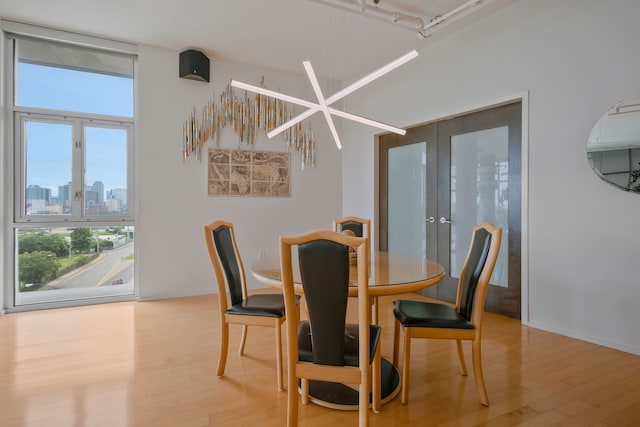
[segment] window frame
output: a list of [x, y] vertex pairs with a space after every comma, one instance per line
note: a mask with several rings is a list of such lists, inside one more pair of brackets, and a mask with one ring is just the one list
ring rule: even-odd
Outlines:
[[[18, 224], [26, 223], [49, 224], [72, 223], [121, 222], [131, 226], [135, 218], [135, 200], [133, 188], [134, 124], [132, 119], [121, 117], [111, 118], [99, 115], [70, 113], [56, 114], [48, 110], [14, 107], [14, 156], [15, 160], [14, 181], [14, 222]], [[67, 124], [72, 126], [72, 168], [70, 193], [74, 194], [71, 214], [50, 215], [26, 214], [27, 164], [26, 154], [25, 126], [28, 121], [44, 123]], [[85, 127], [91, 127], [117, 129], [124, 129], [127, 133], [127, 210], [126, 214], [86, 215], [85, 190], [87, 185], [85, 181], [86, 161], [86, 146]]]
[[[134, 281], [133, 294], [110, 296], [84, 296], [77, 299], [59, 300], [54, 299], [49, 302], [39, 302], [32, 305], [17, 302], [18, 290], [18, 260], [17, 229], [67, 227], [72, 228], [114, 226], [136, 226], [137, 204], [137, 175], [135, 166], [137, 153], [135, 129], [137, 121], [138, 71], [138, 45], [38, 26], [0, 19], [0, 64], [3, 70], [0, 110], [3, 116], [0, 125], [0, 133], [3, 144], [0, 154], [0, 159], [4, 173], [0, 177], [0, 185], [7, 196], [0, 201], [1, 216], [0, 243], [0, 313], [9, 312], [90, 304], [98, 302], [110, 302], [136, 300], [138, 293], [138, 269], [134, 267]], [[23, 161], [25, 153], [15, 133], [19, 122], [16, 115], [22, 115], [53, 120], [61, 118], [73, 118], [98, 127], [104, 126], [127, 127], [127, 215], [98, 215], [84, 216], [84, 199], [81, 204], [83, 215], [76, 217], [65, 215], [26, 215], [26, 207], [23, 215], [17, 215], [26, 199], [26, 175], [22, 178], [26, 165]], [[129, 56], [133, 62], [133, 112], [131, 117], [126, 117], [15, 106], [15, 83], [16, 71], [14, 62], [15, 40], [23, 37], [59, 43]], [[84, 181], [84, 171], [80, 165], [80, 172]], [[84, 188], [80, 188], [84, 198]]]

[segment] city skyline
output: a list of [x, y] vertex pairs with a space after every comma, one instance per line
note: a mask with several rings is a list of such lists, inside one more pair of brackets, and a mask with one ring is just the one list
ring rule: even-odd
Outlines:
[[[58, 195], [54, 196], [49, 188], [36, 185], [27, 186], [26, 192], [25, 209], [27, 214], [68, 214], [72, 213], [71, 192], [68, 188], [69, 184], [58, 186]], [[96, 181], [91, 185], [85, 186], [84, 199], [84, 204], [87, 214], [106, 214], [116, 212], [126, 212], [127, 208], [127, 188], [113, 188], [105, 191], [104, 184], [100, 181]]]
[[[113, 188], [106, 190], [103, 182], [99, 180], [93, 182], [93, 184], [85, 186], [85, 191], [95, 191], [96, 184], [100, 184], [103, 188], [102, 195], [102, 199], [105, 200], [109, 198], [107, 194], [117, 191], [124, 191], [126, 195], [127, 187], [119, 187]], [[27, 199], [31, 198], [28, 195], [30, 189], [45, 189], [51, 192], [50, 198], [60, 198], [60, 188], [67, 187], [72, 183], [70, 182], [63, 185], [57, 185], [58, 193], [54, 195], [52, 192], [52, 187], [47, 187], [36, 184], [31, 184], [27, 186]], [[64, 200], [69, 200], [69, 194]], [[37, 199], [40, 197], [31, 197]]]

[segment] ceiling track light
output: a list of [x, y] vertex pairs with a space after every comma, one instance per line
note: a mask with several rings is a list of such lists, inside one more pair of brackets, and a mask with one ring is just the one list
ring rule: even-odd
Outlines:
[[418, 30], [424, 26], [424, 21], [422, 18], [403, 13], [382, 8], [377, 6], [367, 5], [365, 0], [311, 0], [309, 1], [342, 10], [359, 14], [366, 17], [378, 20], [382, 22], [394, 24], [413, 31]]
[[312, 2], [355, 13], [387, 23], [394, 24], [409, 30], [416, 31], [419, 37], [426, 38], [432, 34], [428, 30], [433, 29], [446, 20], [459, 13], [481, 2], [483, 0], [470, 0], [442, 15], [438, 15], [430, 19], [429, 23], [425, 24], [424, 20], [420, 17], [393, 10], [385, 9], [377, 6], [378, 2], [374, 0], [374, 5], [367, 5], [365, 0], [309, 0]]
[[482, 0], [470, 0], [465, 3], [443, 15], [435, 17], [425, 26], [419, 29], [418, 30], [418, 35], [423, 38], [427, 38], [432, 34], [428, 32], [428, 30], [435, 27], [451, 17], [473, 6], [475, 6]]

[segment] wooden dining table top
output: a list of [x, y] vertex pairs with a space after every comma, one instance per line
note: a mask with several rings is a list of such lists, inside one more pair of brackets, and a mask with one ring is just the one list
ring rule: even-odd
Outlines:
[[[370, 260], [369, 292], [370, 296], [377, 296], [392, 295], [416, 291], [436, 284], [444, 278], [445, 274], [444, 267], [435, 261], [418, 257], [378, 251], [373, 251]], [[279, 257], [267, 257], [252, 263], [251, 268], [251, 274], [261, 283], [277, 288], [282, 288]], [[357, 266], [354, 262], [350, 267], [350, 283], [349, 296], [357, 296]], [[302, 294], [302, 288], [298, 263], [295, 259], [292, 264], [295, 285], [298, 292]]]

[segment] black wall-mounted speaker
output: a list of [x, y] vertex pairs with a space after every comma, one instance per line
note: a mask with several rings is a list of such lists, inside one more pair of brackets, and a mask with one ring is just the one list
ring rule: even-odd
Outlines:
[[196, 50], [185, 50], [179, 54], [179, 77], [200, 81], [209, 82], [210, 76], [210, 61], [208, 57], [201, 52]]

